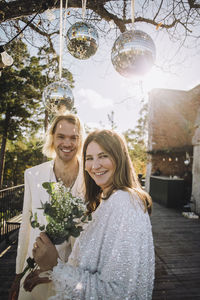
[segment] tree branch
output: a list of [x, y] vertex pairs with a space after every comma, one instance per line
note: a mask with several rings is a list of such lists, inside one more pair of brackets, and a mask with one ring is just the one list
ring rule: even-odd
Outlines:
[[197, 1], [193, 0], [188, 0], [188, 3], [190, 7], [190, 9], [195, 8], [200, 8], [200, 3], [194, 3]]
[[[135, 17], [135, 22], [144, 22], [162, 28], [169, 29], [174, 27], [176, 31], [176, 25], [180, 24], [188, 33], [191, 32], [187, 25], [190, 19], [190, 24], [194, 24], [197, 26], [200, 16], [198, 10], [200, 6], [195, 0], [187, 0], [188, 5], [183, 11], [180, 9], [183, 2], [171, 0], [166, 1], [160, 0], [153, 0], [157, 3], [153, 6], [158, 8], [152, 17], [145, 12], [141, 15]], [[48, 9], [58, 9], [60, 5], [60, 0], [15, 0], [7, 3], [5, 0], [0, 0], [0, 23], [3, 22], [15, 19], [24, 19], [22, 18], [38, 13], [36, 12], [42, 13]], [[111, 9], [106, 9], [111, 0], [87, 0], [87, 9], [90, 10], [99, 16], [99, 21], [104, 20], [107, 22], [113, 20], [116, 25], [120, 30], [122, 32], [126, 31], [126, 25], [131, 24], [132, 20], [126, 18], [123, 14], [123, 2], [124, 6], [128, 0], [117, 0], [112, 2], [117, 6], [118, 12]], [[82, 8], [82, 0], [68, 0], [68, 8]], [[42, 35], [47, 37], [49, 39], [47, 34], [33, 25], [29, 26]], [[168, 14], [165, 5], [171, 6], [171, 13]], [[188, 13], [191, 7], [194, 11], [193, 16]], [[149, 9], [150, 5], [148, 1], [147, 8]], [[162, 21], [160, 21], [159, 17], [162, 17]], [[157, 18], [160, 22], [155, 22]], [[124, 13], [125, 11], [125, 6], [124, 7]]]
[[[40, 30], [38, 26], [36, 26], [32, 23], [28, 26], [32, 29], [41, 35], [47, 38], [49, 45], [49, 46], [53, 53], [57, 53], [56, 52], [53, 45], [51, 38], [51, 36], [55, 34], [59, 34], [59, 30], [51, 33], [52, 34], [48, 34], [47, 32]], [[20, 20], [27, 24], [28, 23], [28, 19], [24, 17]]]
[[[56, 0], [15, 0], [17, 1], [7, 2], [9, 3], [0, 1], [0, 22], [3, 22], [11, 20], [22, 17], [31, 15], [39, 11], [41, 13], [48, 9], [59, 8], [60, 6], [60, 1]], [[87, 3], [87, 8], [91, 8], [92, 10], [100, 4], [101, 5], [105, 5], [105, 3], [111, 1], [109, 0], [88, 0]], [[81, 8], [82, 8], [82, 1], [80, 0], [69, 0], [68, 3], [68, 7]]]

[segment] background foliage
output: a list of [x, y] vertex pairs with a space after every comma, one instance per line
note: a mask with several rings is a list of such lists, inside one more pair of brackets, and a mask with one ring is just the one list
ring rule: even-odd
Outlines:
[[[8, 1], [0, 0], [0, 29], [1, 45], [6, 45], [6, 51], [12, 54], [14, 61], [13, 66], [3, 70], [0, 80], [0, 141], [1, 145], [0, 160], [0, 184], [3, 184], [3, 173], [4, 175], [4, 186], [23, 183], [23, 169], [43, 161], [41, 153], [41, 140], [47, 120], [42, 102], [42, 91], [47, 85], [55, 80], [55, 76], [58, 72], [58, 60], [56, 39], [59, 33], [59, 12], [55, 13], [55, 18], [53, 22], [47, 18], [48, 9], [58, 9], [61, 1], [53, 0], [18, 0]], [[154, 29], [154, 35], [165, 33], [171, 41], [175, 42], [177, 46], [177, 51], [184, 46], [197, 49], [199, 45], [200, 7], [199, 1], [191, 0], [153, 0], [135, 1], [135, 24], [147, 24]], [[131, 0], [87, 0], [87, 8], [85, 20], [94, 24], [103, 38], [112, 32], [113, 36], [117, 36], [131, 27]], [[141, 111], [137, 126], [128, 130], [124, 133], [128, 143], [130, 154], [137, 172], [145, 175], [146, 155], [147, 109], [145, 105]], [[69, 24], [82, 19], [82, 0], [68, 0], [68, 20]], [[73, 87], [74, 85], [73, 76], [67, 69], [63, 69], [63, 77], [67, 77]], [[117, 128], [117, 123], [115, 123], [112, 112], [109, 116], [112, 128]], [[28, 24], [29, 25], [18, 38], [7, 44], [17, 34]], [[35, 55], [31, 56], [28, 51], [30, 47], [34, 48]], [[32, 16], [36, 16], [34, 20], [30, 23]]]
[[[50, 72], [57, 73], [58, 65], [58, 58], [53, 55], [49, 48], [40, 48], [37, 56], [30, 56], [27, 46], [20, 38], [11, 43], [8, 52], [11, 53], [14, 60], [12, 67], [8, 67], [3, 70], [0, 80], [0, 141], [1, 145], [0, 160], [0, 180], [1, 186], [5, 187], [23, 183], [23, 173], [26, 168], [42, 162], [43, 158], [41, 152], [41, 137], [44, 133], [45, 121], [45, 109], [42, 100], [42, 93], [44, 88], [56, 79], [49, 76]], [[63, 77], [67, 78], [73, 88], [73, 78], [71, 73], [67, 70], [63, 68]]]

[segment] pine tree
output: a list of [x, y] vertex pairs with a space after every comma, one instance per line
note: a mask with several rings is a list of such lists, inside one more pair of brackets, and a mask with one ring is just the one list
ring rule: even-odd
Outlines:
[[[33, 150], [30, 139], [35, 138], [35, 134], [39, 129], [43, 129], [45, 121], [45, 108], [42, 102], [42, 93], [44, 88], [49, 84], [55, 80], [56, 74], [58, 74], [58, 58], [48, 47], [39, 49], [38, 56], [30, 56], [26, 44], [20, 39], [16, 41], [14, 40], [6, 50], [11, 54], [14, 60], [12, 67], [8, 67], [3, 70], [0, 79], [0, 140], [1, 144], [0, 159], [0, 187], [3, 183], [3, 179], [5, 160], [5, 156], [6, 144], [8, 140], [17, 148], [11, 149], [7, 156], [7, 157], [10, 162], [13, 158], [13, 167], [14, 165], [14, 159], [16, 159], [16, 153], [21, 151], [19, 145], [22, 145], [27, 139], [27, 145], [29, 145], [24, 154], [31, 156]], [[63, 69], [63, 77], [67, 78], [72, 88], [74, 83], [72, 75], [67, 69]], [[6, 172], [6, 178], [9, 182], [9, 179], [16, 183], [21, 177], [17, 178], [9, 177], [9, 172]], [[38, 160], [34, 158], [33, 159], [32, 165], [37, 164]], [[36, 148], [35, 151], [41, 160], [41, 152], [39, 153]], [[24, 170], [27, 166], [26, 163], [27, 159], [24, 160]], [[54, 76], [50, 76], [50, 72], [54, 74]], [[20, 160], [18, 156], [18, 164]], [[40, 143], [38, 140], [36, 144]], [[28, 160], [30, 165], [32, 163]]]
[[126, 139], [129, 151], [130, 156], [137, 174], [141, 174], [144, 176], [146, 172], [147, 156], [147, 131], [148, 133], [147, 126], [147, 103], [145, 103], [141, 109], [140, 112], [140, 117], [137, 121], [137, 124], [134, 130], [128, 129], [125, 133], [124, 131], [124, 135]]

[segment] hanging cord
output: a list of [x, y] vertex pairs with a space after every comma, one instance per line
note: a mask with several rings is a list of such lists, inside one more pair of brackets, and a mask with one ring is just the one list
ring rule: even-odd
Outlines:
[[63, 0], [60, 0], [60, 48], [59, 65], [59, 79], [63, 78], [62, 77], [62, 69], [63, 53], [63, 41], [66, 31], [66, 24], [67, 14], [68, 4], [68, 0], [66, 0], [65, 5], [64, 21], [62, 15], [64, 14], [62, 13], [63, 7]]
[[64, 19], [63, 26], [63, 39], [65, 37], [66, 31], [66, 24], [67, 14], [68, 4], [68, 0], [66, 0], [65, 7]]
[[87, 0], [82, 0], [82, 17], [83, 21], [84, 21], [86, 9], [86, 4]]
[[59, 55], [60, 53], [59, 58], [59, 79], [63, 78], [62, 77], [62, 54], [63, 50], [62, 52], [63, 46], [63, 35], [62, 31], [63, 23], [62, 13], [63, 7], [63, 0], [60, 0], [60, 47], [59, 51], [60, 49]]
[[63, 41], [66, 31], [66, 26], [67, 12], [68, 4], [68, 0], [66, 0], [65, 7], [64, 19], [62, 22], [62, 11], [63, 5], [62, 0], [60, 0], [60, 49], [59, 66], [59, 79], [63, 78], [62, 77], [62, 69], [63, 53]]
[[132, 25], [132, 30], [134, 30], [134, 22], [135, 8], [135, 1], [133, 0], [131, 2], [131, 11]]

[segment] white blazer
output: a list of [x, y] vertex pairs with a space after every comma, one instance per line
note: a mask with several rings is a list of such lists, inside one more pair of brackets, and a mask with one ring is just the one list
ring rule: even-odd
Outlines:
[[[30, 217], [32, 212], [33, 216], [35, 212], [37, 212], [38, 218], [38, 222], [41, 224], [46, 224], [46, 219], [42, 210], [37, 208], [41, 208], [41, 202], [49, 201], [49, 195], [46, 191], [42, 186], [42, 183], [45, 182], [55, 181], [56, 179], [53, 171], [54, 161], [52, 160], [33, 167], [26, 170], [24, 176], [25, 189], [24, 194], [24, 201], [23, 208], [22, 223], [19, 232], [18, 249], [17, 253], [16, 266], [16, 272], [17, 274], [22, 272], [26, 264], [26, 260], [30, 255], [32, 258], [32, 251], [34, 242], [36, 238], [40, 233], [39, 229], [35, 228], [33, 229], [30, 224]], [[84, 190], [82, 169], [82, 165], [79, 163], [79, 172], [76, 180], [72, 188], [72, 192], [74, 195], [83, 197]], [[66, 261], [68, 257], [69, 253], [69, 249], [67, 249], [67, 244], [66, 242], [56, 247], [62, 260]]]

